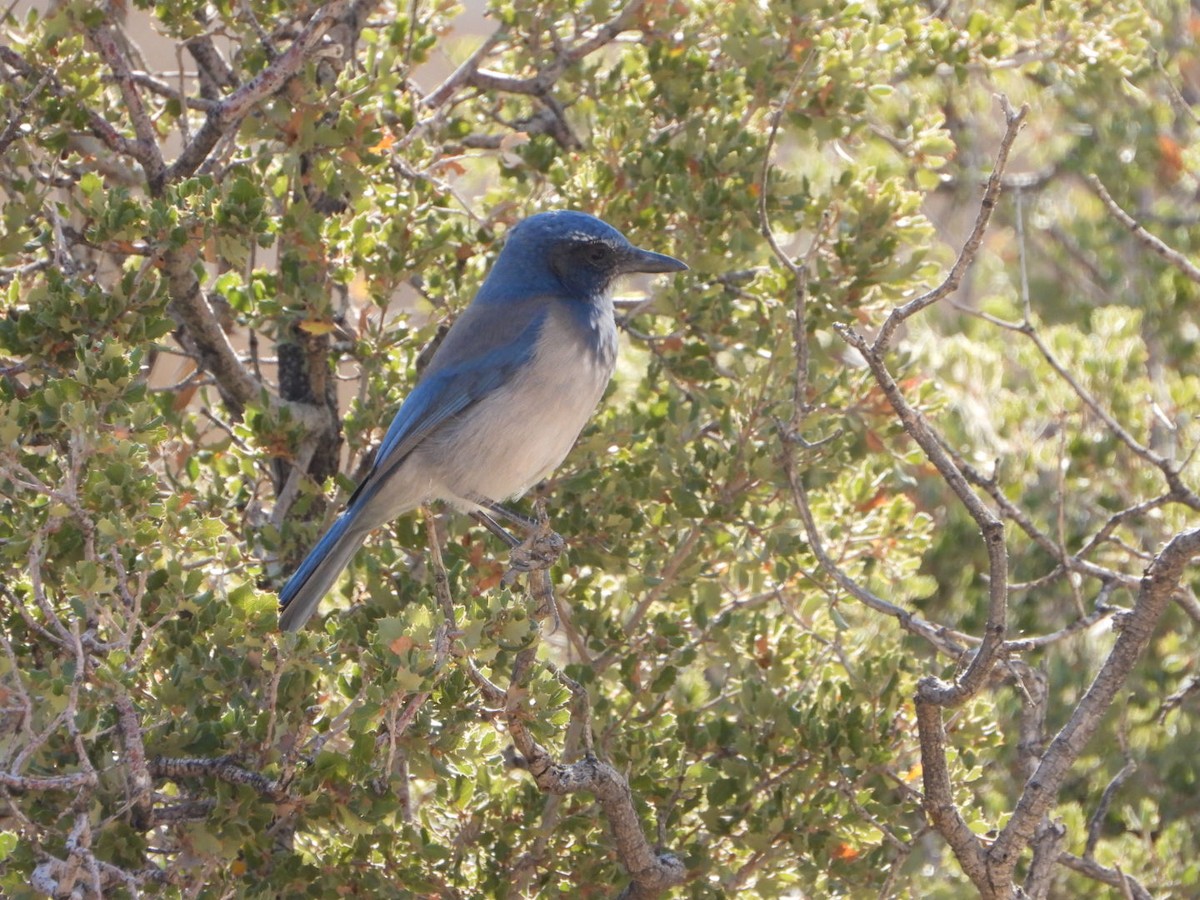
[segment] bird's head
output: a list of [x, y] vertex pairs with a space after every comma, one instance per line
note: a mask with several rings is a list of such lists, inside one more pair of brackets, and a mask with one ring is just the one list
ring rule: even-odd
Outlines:
[[532, 290], [561, 293], [570, 298], [589, 301], [609, 295], [617, 276], [630, 273], [665, 273], [687, 270], [686, 264], [671, 257], [635, 247], [616, 229], [599, 219], [584, 213], [564, 210], [537, 214], [519, 223], [510, 231], [503, 249], [481, 292], [503, 299], [510, 289], [527, 294]]

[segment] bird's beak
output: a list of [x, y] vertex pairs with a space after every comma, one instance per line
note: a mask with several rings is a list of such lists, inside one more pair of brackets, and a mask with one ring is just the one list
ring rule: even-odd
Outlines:
[[634, 247], [621, 266], [623, 272], [630, 273], [648, 273], [652, 274], [676, 272], [687, 270], [689, 267], [681, 261], [666, 255], [640, 249]]

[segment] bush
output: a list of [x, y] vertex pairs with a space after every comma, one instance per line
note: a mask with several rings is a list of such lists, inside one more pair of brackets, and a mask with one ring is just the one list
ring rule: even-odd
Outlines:
[[[0, 885], [7, 896], [860, 896], [997, 897], [1189, 895], [1197, 882], [1196, 658], [1198, 362], [1194, 15], [1185, 4], [631, 3], [494, 2], [484, 36], [459, 40], [452, 4], [62, 3], [45, 13], [8, 11], [1, 50], [0, 218]], [[362, 475], [429, 342], [471, 299], [510, 225], [534, 211], [566, 207], [598, 214], [644, 246], [686, 259], [690, 272], [631, 285], [619, 308], [623, 359], [607, 398], [564, 465], [539, 493], [567, 554], [514, 580], [499, 545], [466, 519], [439, 508], [403, 518], [374, 536], [306, 632], [278, 633], [275, 592]], [[152, 64], [132, 38], [149, 26], [167, 53]]]

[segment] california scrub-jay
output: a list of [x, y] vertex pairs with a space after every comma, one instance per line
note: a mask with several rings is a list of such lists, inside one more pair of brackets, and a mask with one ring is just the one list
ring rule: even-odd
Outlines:
[[560, 465], [596, 407], [614, 370], [617, 346], [612, 297], [615, 280], [624, 273], [669, 273], [688, 268], [674, 258], [634, 247], [620, 232], [595, 217], [572, 210], [536, 214], [513, 227], [497, 260], [470, 306], [460, 315], [390, 425], [370, 471], [352, 495], [348, 505], [280, 591], [281, 629], [301, 629], [370, 531], [430, 500], [444, 499], [463, 511], [474, 511], [522, 494]]

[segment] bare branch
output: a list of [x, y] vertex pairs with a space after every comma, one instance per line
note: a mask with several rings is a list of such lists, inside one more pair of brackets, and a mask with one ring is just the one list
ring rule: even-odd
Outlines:
[[[525, 724], [521, 698], [525, 692], [524, 683], [536, 657], [537, 646], [519, 652], [507, 693], [505, 720], [514, 743], [524, 759], [524, 764], [541, 790], [549, 794], [564, 795], [583, 791], [594, 794], [613, 833], [618, 857], [631, 876], [631, 882], [619, 896], [623, 898], [651, 898], [684, 882], [687, 872], [683, 861], [668, 850], [652, 847], [646, 838], [626, 778], [609, 764], [600, 760], [589, 750], [582, 759], [570, 764], [559, 763], [532, 737]], [[579, 719], [578, 726], [589, 733], [591, 725], [587, 718], [586, 704], [574, 703], [571, 712], [573, 721]], [[573, 692], [583, 690], [579, 685], [574, 685]]]
[[878, 333], [873, 346], [874, 352], [881, 355], [885, 352], [898, 327], [909, 318], [954, 292], [972, 263], [981, 243], [1002, 188], [1004, 169], [1015, 138], [1023, 126], [1029, 107], [1025, 104], [1017, 111], [1013, 110], [1006, 96], [999, 94], [999, 100], [1006, 119], [1006, 129], [1001, 141], [992, 172], [987, 181], [976, 222], [954, 265], [944, 281], [935, 288], [892, 310]]
[[796, 290], [799, 295], [807, 285], [807, 273], [803, 267], [792, 260], [778, 243], [771, 225], [767, 205], [769, 196], [768, 185], [773, 150], [784, 115], [790, 102], [806, 73], [806, 68], [802, 65], [790, 84], [771, 117], [771, 126], [763, 153], [763, 162], [759, 175], [758, 213], [760, 230], [771, 249], [774, 256], [786, 267], [796, 280]]
[[31, 775], [19, 775], [8, 772], [0, 772], [0, 786], [13, 791], [74, 791], [86, 787], [94, 787], [97, 783], [97, 775], [93, 772], [79, 772], [66, 775], [43, 776]]
[[[236, 87], [238, 83], [237, 76], [216, 47], [211, 34], [204, 34], [188, 40], [185, 45], [189, 53], [197, 64], [200, 81], [201, 93], [206, 100], [215, 101], [223, 89], [228, 90]], [[199, 17], [203, 19], [204, 13], [200, 12]]]
[[1063, 546], [1052, 539], [1034, 524], [1026, 512], [1010, 500], [996, 477], [984, 475], [971, 465], [953, 448], [939, 437], [941, 445], [967, 481], [983, 489], [1000, 510], [1001, 515], [1018, 525], [1032, 541], [1048, 555], [1055, 559], [1063, 570], [1087, 575], [1106, 582], [1118, 581], [1129, 586], [1136, 586], [1137, 579], [1092, 563], [1083, 558], [1084, 552], [1073, 555]]
[[1161, 725], [1170, 713], [1181, 706], [1187, 699], [1200, 693], [1200, 676], [1193, 674], [1185, 679], [1183, 685], [1175, 691], [1163, 701], [1156, 716], [1156, 721]]
[[482, 62], [507, 35], [505, 28], [499, 28], [486, 38], [448, 78], [423, 98], [423, 104], [430, 107], [438, 107], [450, 100], [463, 85], [471, 81]]
[[176, 758], [156, 757], [148, 762], [148, 771], [152, 777], [177, 781], [198, 778], [213, 777], [231, 784], [252, 788], [270, 800], [281, 801], [288, 798], [286, 787], [279, 782], [242, 767], [230, 755], [213, 758]]
[[1061, 628], [1051, 632], [1033, 637], [1005, 641], [1004, 652], [1008, 654], [1022, 653], [1049, 646], [1087, 629], [1097, 623], [1118, 613], [1118, 609], [1108, 605], [1107, 598], [1116, 586], [1116, 582], [1110, 581], [1104, 584], [1091, 610], [1084, 615], [1079, 616]]
[[1170, 499], [1182, 503], [1195, 510], [1200, 510], [1200, 496], [1185, 484], [1181, 477], [1182, 468], [1176, 466], [1169, 460], [1149, 447], [1142, 444], [1108, 412], [1069, 370], [1059, 361], [1031, 322], [1027, 321], [1017, 329], [1027, 336], [1054, 370], [1068, 385], [1090, 411], [1136, 456], [1161, 471], [1170, 491]]
[[793, 381], [792, 416], [788, 428], [787, 440], [810, 450], [817, 445], [803, 439], [800, 433], [801, 423], [811, 410], [808, 394], [808, 372], [810, 359], [807, 314], [809, 271], [812, 264], [834, 219], [834, 212], [828, 208], [823, 211], [819, 225], [802, 260], [798, 263], [790, 258], [777, 241], [771, 224], [768, 210], [769, 180], [772, 153], [784, 115], [794, 93], [807, 73], [807, 65], [801, 66], [774, 113], [759, 176], [758, 214], [760, 231], [766, 239], [776, 259], [788, 269], [793, 281], [792, 341], [795, 358]]
[[503, 28], [497, 30], [444, 82], [432, 91], [423, 101], [426, 106], [437, 107], [447, 102], [461, 86], [468, 84], [481, 90], [539, 96], [545, 96], [566, 69], [612, 41], [621, 33], [632, 28], [635, 20], [645, 4], [645, 0], [631, 0], [610, 20], [592, 31], [589, 35], [572, 46], [562, 48], [547, 66], [527, 78], [480, 68], [483, 60], [507, 34]]
[[1049, 895], [1058, 861], [1067, 838], [1067, 829], [1061, 821], [1052, 822], [1044, 821], [1038, 830], [1032, 843], [1033, 858], [1025, 883], [1025, 893], [1029, 900], [1045, 900]]
[[118, 726], [124, 746], [127, 768], [127, 789], [135, 828], [149, 828], [154, 821], [152, 803], [152, 781], [147, 762], [140, 724], [132, 699], [122, 691], [117, 698]]
[[793, 453], [789, 447], [784, 456], [785, 471], [794, 503], [802, 521], [810, 548], [821, 567], [842, 589], [871, 609], [896, 619], [904, 630], [929, 642], [935, 649], [956, 659], [961, 658], [967, 651], [968, 637], [962, 633], [931, 623], [917, 615], [878, 596], [860, 585], [840, 568], [829, 555], [813, 516], [806, 489], [797, 471]]
[[1089, 818], [1084, 855], [1085, 860], [1092, 858], [1102, 830], [1104, 820], [1117, 790], [1137, 769], [1136, 763], [1131, 758], [1111, 780], [1105, 789], [1095, 809]]
[[1029, 843], [1039, 822], [1055, 800], [1066, 774], [1099, 726], [1102, 718], [1148, 644], [1158, 622], [1177, 589], [1185, 568], [1200, 551], [1200, 528], [1177, 534], [1158, 555], [1145, 572], [1134, 610], [1118, 621], [1118, 637], [1105, 662], [1066, 723], [1051, 743], [1034, 774], [1029, 778], [1011, 818], [988, 852], [989, 867], [995, 880], [1003, 884], [1009, 879], [1021, 852]]
[[157, 140], [156, 132], [139, 94], [127, 60], [119, 47], [112, 25], [103, 25], [90, 32], [92, 41], [111, 70], [121, 92], [137, 138], [131, 146], [132, 154], [142, 166], [146, 174], [148, 187], [152, 195], [160, 194], [164, 186], [165, 166]]
[[983, 639], [967, 670], [950, 685], [935, 679], [922, 679], [919, 695], [924, 700], [942, 705], [953, 705], [962, 702], [981, 688], [997, 659], [1007, 631], [1008, 562], [1003, 523], [978, 497], [944, 448], [944, 443], [919, 412], [908, 403], [879, 354], [860, 334], [846, 327], [839, 327], [838, 331], [848, 343], [860, 352], [908, 435], [917, 443], [979, 527], [985, 543], [989, 560], [989, 602]]
[[190, 96], [148, 73], [139, 71], [129, 73], [133, 83], [163, 97], [174, 100], [184, 107], [207, 112], [217, 106], [218, 102], [199, 97]]
[[297, 73], [318, 47], [326, 32], [350, 5], [350, 0], [332, 0], [317, 11], [285, 52], [260, 73], [210, 109], [203, 125], [190, 143], [165, 173], [165, 182], [172, 182], [192, 174], [202, 165], [217, 142], [223, 135], [233, 130], [254, 107], [277, 91]]
[[930, 821], [947, 842], [966, 875], [982, 893], [988, 890], [988, 875], [985, 851], [978, 836], [973, 833], [953, 800], [953, 789], [947, 761], [947, 737], [940, 707], [934, 703], [920, 701], [927, 682], [931, 683], [931, 690], [940, 690], [944, 683], [932, 676], [926, 676], [918, 685], [916, 712], [921, 757], [924, 792], [923, 804]]
[[1154, 900], [1154, 896], [1132, 877], [1114, 869], [1110, 869], [1090, 859], [1086, 859], [1066, 852], [1059, 854], [1058, 862], [1065, 867], [1100, 882], [1120, 889], [1138, 900]]
[[1200, 268], [1193, 263], [1183, 254], [1169, 246], [1159, 238], [1149, 232], [1120, 206], [1111, 196], [1097, 175], [1088, 175], [1087, 180], [1111, 214], [1123, 225], [1130, 230], [1137, 241], [1183, 274], [1193, 282], [1200, 283]]
[[[1147, 505], [1161, 505], [1167, 502], [1178, 502], [1200, 511], [1200, 497], [1182, 479], [1181, 474], [1188, 460], [1178, 465], [1137, 440], [1125, 427], [1120, 424], [1058, 359], [1041, 336], [1033, 322], [1027, 294], [1023, 294], [1024, 319], [1019, 322], [1005, 320], [983, 312], [955, 306], [962, 311], [999, 327], [1025, 335], [1034, 345], [1051, 367], [1093, 414], [1135, 455], [1161, 471], [1170, 493], [1156, 500], [1147, 501]], [[1130, 515], [1143, 511], [1138, 507], [1133, 507]]]

